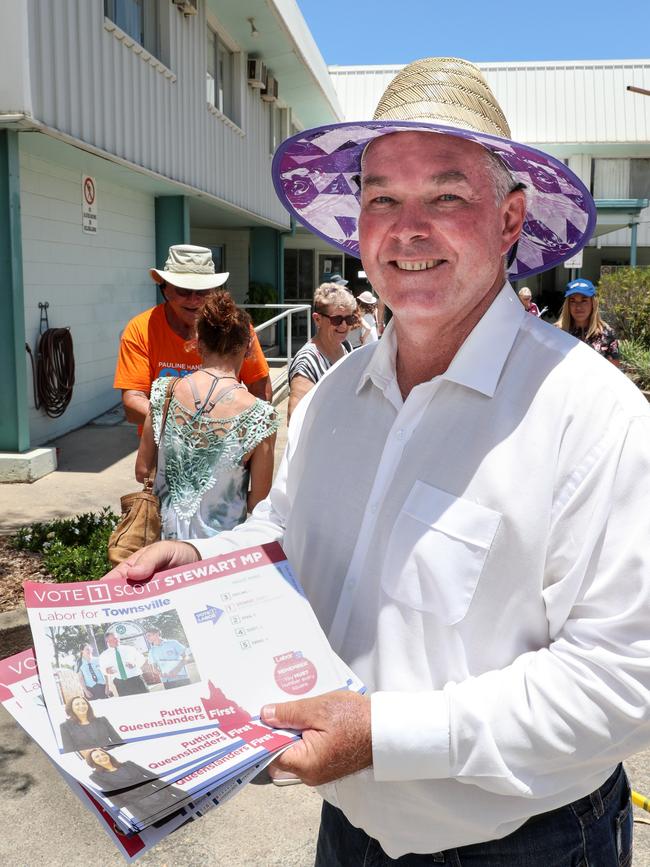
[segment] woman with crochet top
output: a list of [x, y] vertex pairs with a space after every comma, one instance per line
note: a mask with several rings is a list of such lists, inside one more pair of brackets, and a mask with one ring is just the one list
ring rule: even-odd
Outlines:
[[[146, 420], [136, 462], [136, 478], [142, 482], [153, 468], [158, 444], [158, 462], [153, 492], [161, 498], [162, 539], [189, 539], [213, 536], [244, 521], [248, 512], [267, 495], [272, 482], [274, 440], [278, 425], [277, 415], [271, 404], [253, 397], [237, 377], [250, 343], [250, 316], [238, 308], [227, 291], [219, 289], [211, 293], [197, 320], [197, 345], [204, 366], [177, 381], [169, 377], [158, 378], [152, 383], [149, 414]], [[165, 426], [161, 431], [166, 396], [174, 381]]]

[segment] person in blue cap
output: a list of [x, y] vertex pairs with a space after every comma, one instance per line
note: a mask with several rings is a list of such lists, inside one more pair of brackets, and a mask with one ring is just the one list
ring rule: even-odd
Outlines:
[[601, 318], [599, 311], [599, 301], [593, 283], [586, 278], [579, 278], [568, 282], [565, 293], [565, 300], [556, 325], [589, 345], [600, 354], [617, 366], [621, 365], [618, 341], [613, 329]]

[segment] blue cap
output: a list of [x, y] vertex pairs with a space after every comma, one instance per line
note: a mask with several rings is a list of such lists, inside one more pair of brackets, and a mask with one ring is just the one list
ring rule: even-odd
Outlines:
[[567, 298], [572, 295], [577, 294], [581, 294], [587, 297], [593, 297], [596, 293], [595, 287], [591, 281], [583, 278], [578, 278], [568, 283], [565, 292], [564, 297]]

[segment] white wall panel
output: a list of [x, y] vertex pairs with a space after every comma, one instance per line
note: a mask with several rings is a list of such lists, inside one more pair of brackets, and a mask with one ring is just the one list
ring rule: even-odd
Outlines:
[[[509, 121], [514, 138], [525, 142], [545, 144], [606, 143], [637, 143], [645, 145], [650, 141], [650, 98], [626, 91], [627, 84], [650, 89], [650, 60], [624, 61], [583, 61], [536, 63], [478, 63]], [[334, 67], [330, 71], [345, 117], [350, 120], [370, 118], [384, 90], [402, 66]]]
[[199, 15], [185, 18], [168, 0], [160, 0], [160, 14], [169, 17], [169, 69], [152, 60], [136, 45], [129, 46], [120, 33], [105, 24], [102, 0], [28, 0], [30, 28], [30, 67], [34, 116], [45, 124], [142, 167], [212, 195], [285, 227], [290, 220], [273, 192], [268, 155], [270, 106], [262, 101], [258, 90], [243, 86], [240, 129], [233, 129], [233, 124], [208, 109], [206, 98], [206, 74], [205, 3], [199, 4]]
[[96, 236], [83, 234], [81, 226], [81, 165], [78, 171], [29, 152], [29, 140], [22, 137], [20, 159], [22, 236], [26, 338], [35, 353], [39, 330], [39, 301], [49, 302], [49, 327], [70, 327], [73, 338], [77, 381], [70, 406], [58, 420], [51, 419], [34, 407], [31, 368], [27, 357], [31, 444], [38, 445], [77, 427], [116, 404], [120, 396], [112, 387], [119, 336], [127, 321], [134, 315], [155, 303], [155, 287], [148, 275], [148, 270], [155, 258], [153, 196], [97, 178], [98, 204], [98, 231]]

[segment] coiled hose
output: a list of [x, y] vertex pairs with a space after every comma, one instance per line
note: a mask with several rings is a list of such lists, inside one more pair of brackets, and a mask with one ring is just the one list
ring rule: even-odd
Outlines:
[[44, 410], [49, 417], [56, 418], [62, 415], [71, 401], [75, 379], [75, 365], [72, 336], [69, 328], [52, 328], [44, 331], [40, 336], [37, 352], [36, 365], [29, 345], [25, 346], [31, 357], [36, 409]]

